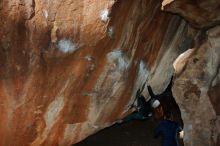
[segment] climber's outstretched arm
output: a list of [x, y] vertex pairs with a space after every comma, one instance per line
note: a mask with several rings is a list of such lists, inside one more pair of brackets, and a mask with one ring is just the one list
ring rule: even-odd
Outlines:
[[172, 76], [169, 84], [165, 90], [164, 93], [169, 92], [173, 92], [171, 91], [172, 87], [173, 81], [173, 76]]
[[156, 97], [155, 96], [150, 85], [146, 86], [148, 87], [148, 91], [151, 97], [152, 98]]

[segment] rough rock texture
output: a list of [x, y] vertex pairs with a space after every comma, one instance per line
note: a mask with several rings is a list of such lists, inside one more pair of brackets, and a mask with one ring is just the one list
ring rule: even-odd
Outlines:
[[[168, 83], [173, 71], [172, 64], [177, 57], [189, 48], [193, 48], [192, 43], [195, 37], [202, 35], [179, 17], [160, 11], [161, 1], [156, 0], [53, 0], [39, 1], [35, 0], [1, 0], [0, 5], [0, 112], [0, 146], [65, 146], [73, 144], [79, 141], [103, 128], [113, 124], [117, 120], [129, 113], [128, 106], [133, 100], [136, 91], [143, 85], [146, 80], [152, 85], [153, 90], [157, 93], [162, 92]], [[215, 55], [219, 52], [217, 43], [219, 34], [217, 27], [208, 33], [208, 39], [202, 43], [207, 44], [211, 42], [212, 46], [204, 47], [195, 43], [195, 45], [203, 51], [195, 51], [200, 59], [196, 59], [200, 68], [195, 74], [196, 81], [207, 81], [208, 84], [189, 83], [189, 91], [187, 96], [195, 92], [203, 95], [199, 99], [189, 103], [194, 104], [198, 100], [198, 110], [203, 104], [211, 113], [203, 124], [208, 127], [208, 122], [215, 117], [219, 108], [218, 104], [219, 78], [214, 73], [216, 69], [218, 56], [214, 56], [214, 67], [210, 74], [208, 68], [212, 69], [211, 57], [201, 55]], [[180, 90], [181, 95], [176, 95], [179, 103], [183, 105], [187, 103], [183, 95], [185, 91], [176, 86], [184, 77], [191, 78], [183, 73], [193, 74], [189, 70], [193, 70], [186, 61], [184, 61], [189, 71], [182, 69], [175, 83], [174, 93]], [[191, 125], [189, 118], [193, 114], [191, 108], [188, 113], [184, 112], [185, 106], [181, 106], [186, 127]], [[186, 140], [191, 132], [189, 128], [185, 141], [193, 141], [204, 137], [196, 137]], [[218, 13], [212, 17], [216, 24], [218, 20]], [[210, 27], [208, 21], [204, 23], [204, 27]], [[204, 65], [204, 75], [203, 73], [199, 64]], [[212, 134], [209, 126], [208, 137]], [[145, 89], [144, 94], [147, 98], [148, 94]], [[203, 27], [203, 20], [198, 27]], [[203, 111], [199, 111], [197, 118], [198, 118]], [[203, 79], [198, 73], [205, 76]], [[188, 81], [183, 83], [188, 86]], [[206, 91], [200, 90], [201, 86]], [[213, 124], [218, 124], [216, 119]]]
[[189, 23], [195, 27], [200, 28], [205, 28], [207, 29], [216, 25], [219, 25], [220, 23], [220, 0], [163, 0], [163, 4], [162, 9], [170, 12], [178, 14], [186, 19]]
[[[208, 146], [219, 145], [220, 131], [219, 126], [220, 128], [220, 104], [219, 100], [220, 82], [220, 68], [219, 70], [220, 64], [220, 26], [213, 28], [207, 32], [207, 38], [202, 41], [201, 45], [193, 50], [190, 58], [183, 58], [187, 61], [186, 65], [182, 71], [177, 73], [178, 77], [176, 78], [174, 86], [173, 91], [181, 110], [184, 123], [185, 127], [184, 128], [186, 134], [184, 138], [184, 141], [187, 146], [193, 146], [197, 145], [202, 146]], [[175, 68], [179, 65], [177, 60]], [[186, 54], [182, 54], [183, 56]]]
[[146, 0], [124, 0], [120, 1], [106, 0], [77, 0], [36, 1], [2, 0], [0, 4], [0, 24], [1, 28], [0, 33], [1, 41], [0, 60], [0, 110], [2, 114], [0, 116], [0, 134], [1, 138], [0, 145], [5, 146], [19, 146], [23, 145], [38, 146], [40, 145], [49, 146], [59, 145], [64, 146], [75, 143], [83, 139], [87, 136], [103, 128], [112, 124], [117, 120], [126, 115], [129, 103], [133, 100], [136, 90], [141, 87], [146, 80], [148, 78], [156, 92], [161, 92], [167, 84], [172, 72], [172, 63], [177, 56], [189, 48], [195, 33], [190, 33], [190, 29], [186, 23], [178, 17], [167, 14], [160, 11], [160, 2], [154, 0], [150, 1]]
[[185, 18], [189, 23], [198, 28], [202, 29], [195, 39], [194, 46], [179, 56], [174, 63], [176, 78], [173, 91], [181, 110], [184, 123], [185, 136], [184, 139], [185, 145], [190, 146], [216, 146], [220, 145], [220, 97], [219, 99], [220, 91], [220, 79], [219, 81], [220, 73], [220, 27], [218, 26], [220, 18], [220, 0], [204, 1], [206, 0], [199, 1], [175, 0], [164, 7], [164, 10], [178, 14]]

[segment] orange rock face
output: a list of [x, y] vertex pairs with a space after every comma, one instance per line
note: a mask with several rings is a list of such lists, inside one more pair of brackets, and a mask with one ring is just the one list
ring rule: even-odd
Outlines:
[[[111, 125], [116, 121], [129, 113], [128, 106], [134, 99], [136, 91], [143, 85], [147, 79], [156, 93], [160, 93], [169, 82], [170, 77], [174, 71], [172, 65], [177, 56], [192, 47], [194, 38], [198, 31], [194, 29], [179, 17], [160, 11], [161, 1], [157, 0], [117, 0], [49, 0], [45, 1], [27, 0], [1, 0], [0, 5], [0, 112], [0, 146], [66, 146], [76, 143], [97, 131]], [[212, 95], [212, 101], [216, 100], [216, 95]], [[147, 98], [148, 94], [145, 89], [143, 93]]]

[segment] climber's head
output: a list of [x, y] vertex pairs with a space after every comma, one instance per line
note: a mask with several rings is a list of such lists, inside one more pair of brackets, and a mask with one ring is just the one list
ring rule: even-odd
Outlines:
[[154, 108], [154, 109], [160, 106], [160, 101], [156, 99], [152, 99], [151, 104], [152, 108]]
[[161, 105], [160, 101], [156, 99], [152, 99], [151, 104], [151, 106], [153, 110], [154, 118], [158, 120], [159, 120], [163, 119], [164, 115], [163, 107]]

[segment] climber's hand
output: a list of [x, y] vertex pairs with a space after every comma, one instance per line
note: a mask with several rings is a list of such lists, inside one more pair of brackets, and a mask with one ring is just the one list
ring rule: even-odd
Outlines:
[[183, 130], [179, 132], [179, 136], [182, 140], [184, 136], [184, 131]]

